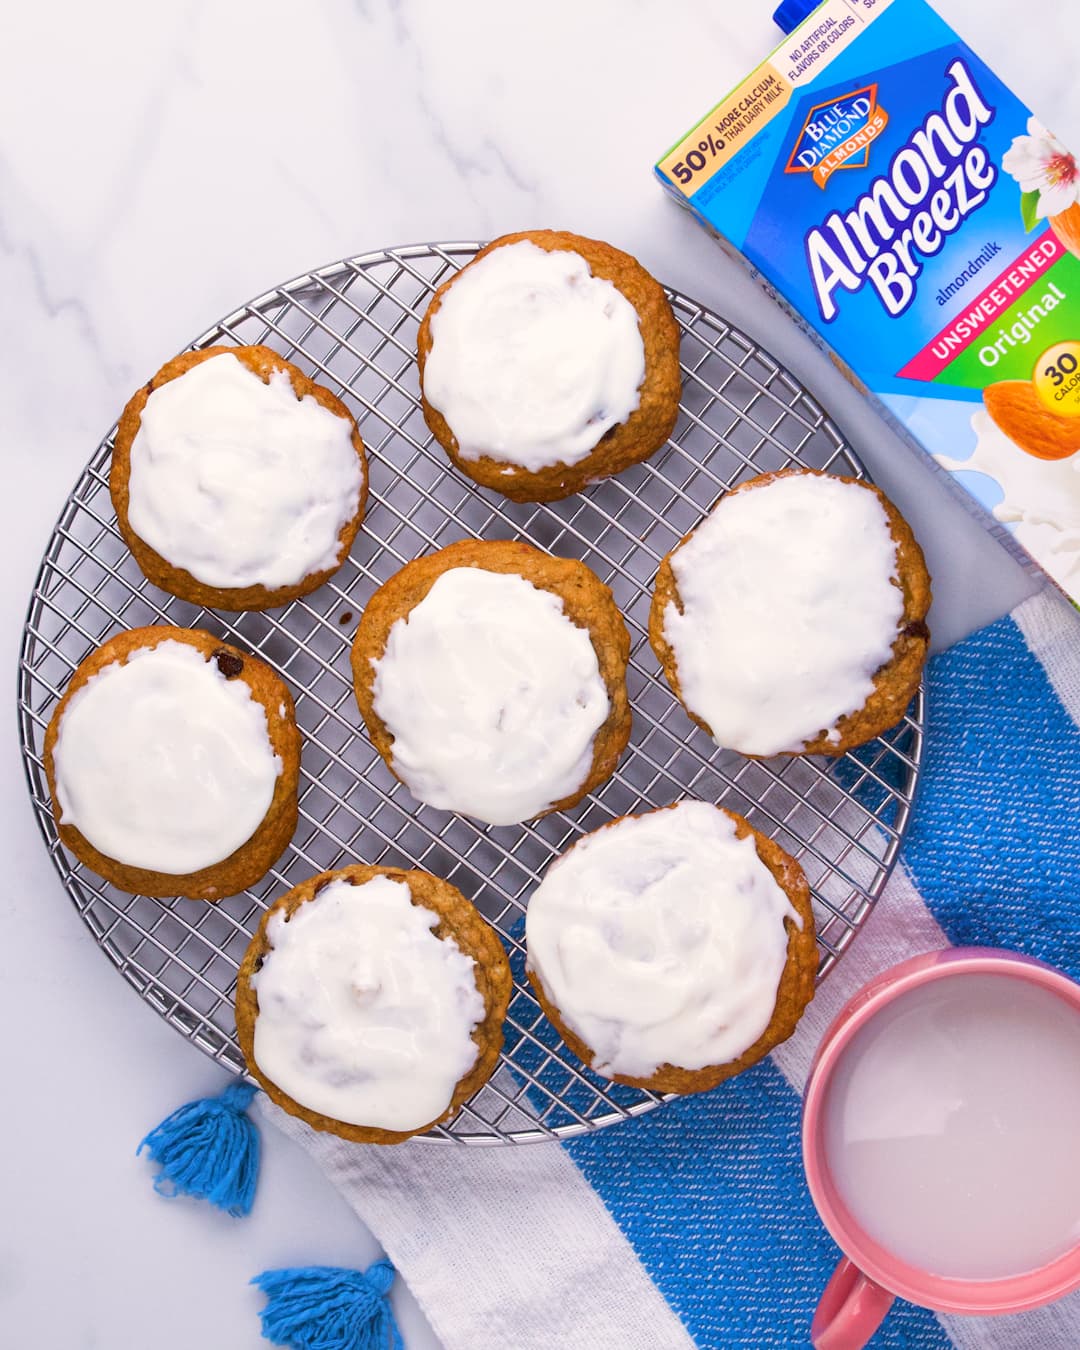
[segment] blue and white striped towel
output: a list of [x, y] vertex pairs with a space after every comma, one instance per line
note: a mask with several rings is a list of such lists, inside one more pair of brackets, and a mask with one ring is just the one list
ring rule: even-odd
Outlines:
[[[646, 1117], [573, 1143], [472, 1151], [409, 1144], [392, 1149], [355, 1146], [315, 1133], [263, 1101], [262, 1115], [305, 1145], [384, 1245], [448, 1350], [683, 1350], [694, 1345], [727, 1350], [806, 1346], [813, 1308], [839, 1254], [814, 1212], [803, 1178], [799, 1145], [800, 1092], [819, 1037], [844, 1001], [874, 973], [912, 954], [954, 943], [1020, 948], [1080, 976], [1080, 619], [1056, 593], [1045, 592], [930, 662], [926, 770], [901, 862], [868, 925], [812, 1004], [796, 1035], [767, 1061], [711, 1093], [675, 1102]], [[1044, 1310], [992, 1320], [938, 1315], [899, 1302], [871, 1343], [878, 1350], [948, 1347], [984, 1350], [1076, 1350], [1080, 1345], [1080, 1293]]]

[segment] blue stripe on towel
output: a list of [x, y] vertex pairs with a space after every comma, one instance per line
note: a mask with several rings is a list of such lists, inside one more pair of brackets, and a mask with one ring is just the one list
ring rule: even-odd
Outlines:
[[[641, 1119], [565, 1145], [630, 1242], [659, 1290], [703, 1350], [778, 1350], [806, 1346], [814, 1306], [840, 1255], [813, 1210], [802, 1172], [799, 1143], [799, 1099], [772, 1064], [765, 1062], [711, 1093], [685, 1098]], [[933, 1314], [899, 1302], [871, 1344], [874, 1350], [938, 1350], [951, 1344]]]
[[925, 771], [902, 856], [918, 888], [952, 943], [1002, 946], [1021, 950], [1080, 975], [1080, 734], [1012, 620], [1004, 618], [931, 661]]

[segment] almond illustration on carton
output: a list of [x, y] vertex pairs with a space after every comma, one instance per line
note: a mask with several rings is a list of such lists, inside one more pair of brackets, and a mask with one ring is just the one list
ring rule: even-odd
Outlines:
[[990, 417], [1000, 430], [1021, 449], [1033, 457], [1045, 460], [1060, 460], [1080, 451], [1080, 418], [1061, 417], [1043, 406], [1030, 380], [1005, 380], [987, 386], [983, 392], [984, 405]]
[[1080, 257], [1080, 203], [1075, 202], [1065, 210], [1049, 218], [1049, 224], [1063, 245], [1075, 256]]

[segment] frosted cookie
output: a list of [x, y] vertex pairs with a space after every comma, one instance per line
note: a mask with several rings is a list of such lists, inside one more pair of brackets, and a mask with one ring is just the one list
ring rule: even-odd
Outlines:
[[120, 890], [152, 896], [182, 896], [212, 900], [241, 891], [261, 878], [286, 847], [296, 827], [300, 742], [291, 695], [282, 680], [262, 662], [201, 630], [157, 626], [126, 631], [105, 642], [79, 665], [51, 719], [44, 744], [45, 767], [61, 841], [70, 852]]
[[317, 588], [343, 564], [362, 520], [367, 488], [366, 456], [356, 423], [343, 403], [267, 347], [211, 347], [172, 359], [127, 403], [117, 431], [109, 486], [121, 533], [142, 571], [156, 586], [192, 603], [225, 610], [264, 609], [282, 605]]
[[429, 428], [457, 467], [474, 480], [516, 501], [548, 501], [563, 498], [647, 458], [665, 443], [675, 424], [680, 393], [679, 330], [662, 286], [633, 258], [607, 244], [564, 232], [541, 230], [508, 235], [494, 241], [436, 292], [419, 329], [418, 350], [423, 412]]
[[899, 721], [917, 689], [928, 648], [929, 578], [921, 550], [897, 509], [872, 484], [808, 471], [789, 470], [752, 479], [722, 498], [713, 511], [664, 558], [658, 571], [648, 633], [669, 684], [692, 718], [722, 746], [750, 756], [809, 753], [838, 755], [873, 738]]
[[526, 918], [527, 970], [542, 1007], [571, 1050], [600, 1075], [654, 1091], [684, 1093], [706, 1090], [750, 1066], [791, 1034], [813, 993], [817, 959], [809, 888], [797, 862], [740, 817], [707, 803], [688, 801], [643, 815], [623, 817], [582, 838], [552, 864], [529, 901]]
[[282, 896], [263, 917], [239, 970], [236, 1001], [237, 1030], [248, 1067], [274, 1102], [313, 1127], [359, 1143], [395, 1144], [452, 1117], [492, 1074], [502, 1046], [502, 1024], [513, 988], [509, 963], [496, 933], [457, 889], [426, 872], [356, 865], [315, 876]]
[[521, 542], [465, 540], [407, 565], [374, 593], [362, 616], [351, 656], [356, 696], [373, 743], [390, 768], [419, 801], [498, 825], [513, 824], [571, 806], [610, 776], [630, 736], [631, 716], [626, 687], [629, 635], [607, 587], [581, 562], [553, 557]]

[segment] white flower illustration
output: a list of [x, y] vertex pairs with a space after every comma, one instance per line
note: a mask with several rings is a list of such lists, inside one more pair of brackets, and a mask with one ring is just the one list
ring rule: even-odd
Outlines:
[[1014, 138], [1002, 161], [1003, 168], [1016, 180], [1023, 191], [1036, 191], [1039, 195], [1035, 215], [1041, 219], [1058, 215], [1080, 200], [1080, 169], [1075, 158], [1034, 116], [1027, 123], [1027, 135]]

